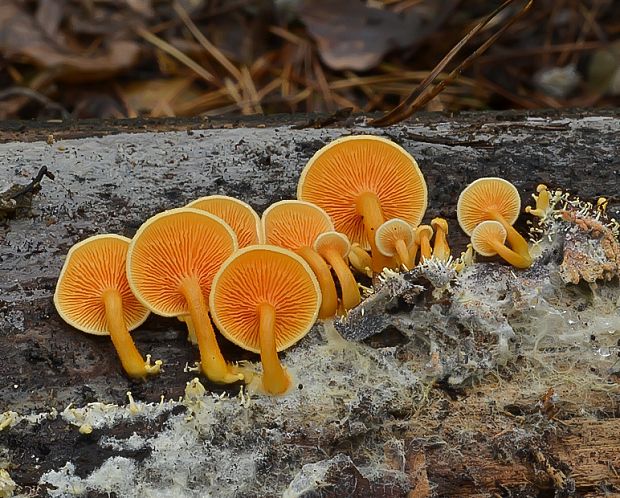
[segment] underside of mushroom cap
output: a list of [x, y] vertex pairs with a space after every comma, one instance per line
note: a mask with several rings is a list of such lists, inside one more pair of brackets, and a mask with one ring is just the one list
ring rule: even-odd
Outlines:
[[187, 315], [189, 311], [187, 301], [180, 290], [182, 282], [189, 278], [197, 278], [206, 303], [207, 302], [213, 279], [220, 266], [237, 248], [236, 236], [230, 227], [219, 218], [205, 211], [189, 208], [178, 208], [161, 213], [149, 219], [140, 227], [130, 245], [127, 261], [127, 273], [131, 288], [138, 298], [142, 302], [157, 314], [165, 316]]
[[258, 309], [261, 304], [268, 303], [275, 308], [275, 338], [277, 351], [281, 351], [291, 346], [308, 332], [316, 320], [321, 301], [321, 296], [317, 280], [307, 263], [300, 257], [288, 250], [270, 245], [249, 246], [238, 251], [222, 265], [214, 280], [210, 300], [210, 307], [213, 319], [221, 333], [230, 340], [241, 347], [254, 352], [260, 352], [259, 321]]
[[115, 234], [105, 234], [91, 237], [76, 244], [69, 251], [60, 274], [54, 296], [54, 302], [60, 316], [72, 326], [84, 332], [96, 335], [109, 335], [103, 292], [113, 289], [118, 291], [122, 299], [123, 317], [128, 330], [133, 330], [143, 323], [149, 315], [149, 310], [141, 304], [131, 291], [126, 275], [126, 260], [130, 239]]
[[312, 247], [317, 237], [322, 233], [334, 229], [332, 221], [325, 211], [319, 207], [308, 202], [293, 200], [284, 200], [273, 204], [264, 211], [261, 221], [263, 239], [266, 244], [270, 244], [292, 250], [305, 246]]
[[197, 199], [187, 204], [186, 208], [192, 208], [206, 211], [224, 220], [233, 230], [237, 237], [238, 244], [240, 248], [256, 244], [262, 243], [260, 218], [251, 206], [244, 202], [232, 197], [220, 195], [213, 195]]
[[497, 254], [496, 250], [490, 242], [492, 239], [504, 245], [507, 235], [507, 233], [503, 226], [499, 222], [488, 220], [490, 221], [484, 221], [477, 225], [471, 235], [471, 242], [474, 250], [481, 255], [489, 257]]
[[316, 239], [313, 246], [314, 250], [320, 254], [328, 247], [335, 250], [343, 259], [348, 255], [351, 248], [351, 244], [346, 235], [335, 231], [328, 231], [319, 235]]
[[365, 248], [370, 247], [364, 227], [363, 219], [356, 208], [356, 204], [361, 194], [371, 193], [377, 196], [381, 208], [383, 219], [402, 218], [416, 227], [421, 221], [427, 206], [427, 187], [422, 174], [414, 158], [405, 150], [393, 142], [381, 137], [361, 135], [341, 138], [332, 142], [318, 151], [310, 160], [302, 172], [298, 186], [297, 197], [302, 200], [314, 203], [324, 209], [334, 222], [335, 230], [346, 234], [352, 242], [358, 242]]
[[414, 230], [409, 223], [401, 219], [395, 218], [387, 221], [376, 231], [376, 245], [380, 252], [386, 256], [392, 257], [396, 255], [396, 245], [398, 240], [402, 240], [406, 247], [410, 247], [414, 242], [415, 234]]
[[520, 214], [521, 201], [519, 193], [513, 184], [501, 178], [491, 177], [486, 177], [474, 181], [461, 192], [457, 204], [457, 216], [460, 226], [467, 235], [471, 235], [475, 227], [483, 221], [492, 219], [491, 212], [495, 211], [501, 215], [508, 224], [513, 225]]

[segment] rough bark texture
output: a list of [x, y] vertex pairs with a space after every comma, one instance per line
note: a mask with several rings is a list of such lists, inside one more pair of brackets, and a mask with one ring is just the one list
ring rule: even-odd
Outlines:
[[[144, 402], [180, 396], [193, 373], [183, 373], [183, 365], [197, 360], [197, 353], [187, 344], [184, 328], [174, 320], [152, 317], [133, 334], [140, 350], [166, 360], [167, 374], [142, 383], [134, 383], [123, 376], [109, 338], [88, 336], [71, 329], [56, 314], [51, 298], [64, 257], [71, 245], [93, 234], [111, 232], [131, 236], [145, 219], [162, 210], [180, 206], [197, 197], [212, 194], [233, 195], [253, 205], [259, 213], [274, 201], [293, 197], [300, 170], [313, 153], [333, 139], [352, 132], [385, 135], [405, 147], [418, 161], [428, 183], [429, 205], [425, 220], [439, 215], [449, 219], [451, 241], [457, 255], [467, 241], [456, 224], [455, 205], [459, 193], [470, 181], [483, 176], [500, 176], [513, 182], [522, 194], [524, 206], [538, 183], [559, 187], [594, 201], [603, 194], [611, 200], [607, 211], [618, 219], [620, 212], [620, 121], [613, 112], [529, 115], [514, 113], [423, 116], [386, 129], [367, 128], [360, 117], [324, 129], [290, 127], [308, 122], [308, 117], [279, 117], [236, 121], [179, 121], [45, 125], [25, 123], [0, 124], [0, 195], [15, 184], [25, 184], [45, 165], [56, 179], [43, 178], [38, 194], [20, 197], [0, 229], [0, 411], [26, 413], [64, 408], [69, 402], [80, 406], [93, 401], [123, 403], [128, 390]], [[522, 445], [519, 462], [504, 460], [497, 441], [524, 423], [525, 415], [507, 409], [511, 393], [519, 403], [535, 405], [536, 399], [525, 400], [505, 388], [496, 407], [476, 402], [480, 387], [454, 394], [447, 388], [442, 412], [437, 414], [437, 430], [449, 444], [433, 444], [428, 430], [404, 436], [406, 467], [411, 476], [412, 496], [455, 495], [550, 496], [553, 489], [572, 494], [570, 486], [562, 487], [560, 480], [571, 478], [581, 496], [619, 488], [620, 453], [617, 396], [593, 395], [588, 412], [601, 414], [597, 417], [582, 416], [578, 407], [566, 407], [557, 429], [541, 429], [539, 439]], [[41, 474], [72, 459], [84, 476], [112, 454], [59, 421], [43, 421], [35, 427], [20, 425], [0, 433], [0, 443], [14, 480], [21, 486], [36, 486]], [[470, 441], [455, 436], [461, 425], [482, 425], [480, 439]], [[157, 430], [156, 426], [138, 423], [114, 428], [113, 434]], [[226, 343], [226, 355], [232, 359], [256, 358]], [[397, 487], [383, 494], [398, 497]]]

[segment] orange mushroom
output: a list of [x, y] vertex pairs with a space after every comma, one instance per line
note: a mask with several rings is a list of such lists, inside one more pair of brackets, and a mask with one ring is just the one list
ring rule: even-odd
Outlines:
[[474, 250], [483, 256], [493, 256], [497, 254], [509, 263], [518, 268], [528, 268], [531, 264], [531, 260], [527, 259], [504, 245], [507, 235], [506, 231], [502, 224], [496, 221], [491, 220], [484, 221], [477, 225], [473, 231], [471, 237], [471, 242]]
[[431, 226], [434, 230], [434, 242], [432, 255], [435, 258], [446, 262], [450, 257], [450, 249], [447, 240], [448, 228], [448, 224], [445, 219], [437, 217], [431, 220]]
[[314, 203], [324, 209], [332, 219], [336, 230], [346, 234], [352, 242], [358, 242], [365, 248], [371, 248], [373, 271], [379, 272], [386, 266], [391, 266], [391, 260], [380, 253], [375, 244], [375, 232], [386, 219], [401, 218], [416, 227], [421, 221], [427, 206], [427, 189], [425, 181], [414, 158], [401, 147], [385, 138], [362, 135], [341, 138], [332, 142], [315, 153], [303, 170], [298, 184], [297, 197], [302, 200]]
[[260, 223], [260, 218], [251, 206], [244, 202], [232, 197], [220, 195], [211, 195], [213, 196], [202, 197], [191, 202], [185, 207], [206, 211], [220, 218], [228, 224], [236, 234], [239, 248], [262, 243]]
[[321, 233], [316, 239], [314, 245], [315, 251], [321, 255], [331, 266], [336, 274], [340, 284], [342, 295], [342, 304], [345, 311], [353, 308], [359, 304], [361, 300], [360, 292], [354, 277], [345, 260], [350, 251], [351, 245], [346, 235], [333, 231]]
[[308, 332], [317, 318], [321, 300], [321, 295], [317, 279], [308, 264], [299, 256], [288, 250], [268, 245], [242, 248], [224, 263], [214, 279], [210, 300], [210, 306], [215, 324], [225, 337], [245, 349], [260, 353], [263, 370], [262, 384], [265, 391], [272, 394], [281, 394], [287, 391], [291, 383], [287, 373], [280, 363], [277, 353], [291, 346]]
[[511, 248], [525, 260], [531, 261], [527, 242], [512, 226], [519, 216], [521, 201], [517, 189], [509, 182], [500, 178], [489, 177], [477, 179], [462, 191], [457, 202], [457, 216], [460, 226], [467, 235], [471, 235], [475, 227], [483, 221], [492, 220], [501, 223], [507, 233], [507, 241]]
[[145, 222], [138, 230], [130, 245], [127, 260], [127, 274], [130, 285], [137, 298], [152, 311], [163, 316], [189, 315], [194, 328], [200, 353], [202, 370], [212, 382], [229, 383], [243, 380], [243, 375], [226, 363], [220, 351], [209, 317], [207, 304], [213, 278], [221, 265], [237, 248], [236, 237], [231, 228], [219, 218], [207, 212], [189, 208], [178, 208], [158, 214]]
[[322, 295], [322, 301], [319, 318], [324, 319], [335, 316], [338, 305], [338, 299], [335, 284], [329, 268], [325, 261], [313, 248], [314, 242], [321, 233], [334, 230], [331, 218], [320, 208], [314, 204], [295, 200], [284, 200], [273, 204], [264, 211], [261, 219], [262, 235], [265, 243], [285, 248], [293, 251], [300, 255], [310, 266], [318, 279]]
[[538, 195], [532, 195], [536, 203], [536, 207], [526, 206], [525, 211], [528, 213], [538, 217], [542, 219], [546, 216], [550, 209], [551, 203], [551, 195], [547, 188], [545, 184], [539, 184], [536, 188]]
[[429, 225], [421, 225], [416, 228], [415, 235], [415, 243], [420, 249], [420, 262], [423, 262], [424, 259], [430, 259], [432, 255], [432, 249], [430, 244], [430, 240], [433, 235], [433, 228]]
[[395, 218], [385, 222], [377, 229], [375, 237], [376, 239], [375, 244], [378, 250], [384, 255], [390, 257], [398, 256], [399, 266], [403, 266], [406, 271], [413, 269], [414, 264], [413, 260], [410, 256], [410, 250], [414, 244], [415, 236], [414, 230], [409, 223], [401, 219]]
[[142, 378], [149, 374], [159, 373], [161, 364], [160, 360], [151, 365], [149, 355], [145, 363], [129, 333], [143, 323], [149, 315], [149, 310], [141, 304], [131, 292], [127, 279], [125, 270], [126, 258], [130, 239], [118, 235], [106, 234], [91, 237], [76, 244], [69, 251], [59, 277], [54, 296], [54, 302], [59, 315], [70, 325], [89, 334], [110, 336], [125, 371], [131, 377]]

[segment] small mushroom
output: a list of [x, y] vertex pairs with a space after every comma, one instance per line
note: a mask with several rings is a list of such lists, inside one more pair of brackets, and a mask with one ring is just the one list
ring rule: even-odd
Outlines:
[[414, 158], [401, 147], [389, 140], [380, 137], [361, 135], [341, 138], [332, 142], [315, 153], [303, 170], [298, 185], [297, 198], [322, 207], [332, 219], [336, 230], [347, 235], [350, 241], [360, 243], [364, 249], [371, 248], [373, 272], [380, 272], [383, 268], [392, 266], [390, 259], [380, 253], [375, 245], [375, 232], [386, 219], [401, 218], [416, 227], [421, 221], [427, 206], [427, 187], [423, 176]]
[[242, 248], [224, 263], [214, 279], [210, 302], [213, 319], [221, 333], [231, 341], [243, 348], [260, 354], [263, 367], [262, 387], [269, 394], [284, 394], [291, 384], [289, 376], [281, 364], [277, 353], [293, 345], [308, 332], [316, 320], [320, 305], [321, 295], [317, 279], [308, 264], [299, 256], [288, 250], [268, 245]]
[[202, 197], [191, 202], [185, 207], [206, 211], [220, 218], [228, 224], [236, 234], [239, 248], [262, 243], [262, 231], [260, 227], [260, 218], [251, 206], [244, 202], [232, 197], [220, 195], [211, 195], [213, 196]]
[[473, 231], [471, 237], [471, 242], [474, 250], [483, 256], [491, 256], [498, 255], [503, 259], [512, 265], [518, 268], [526, 268], [531, 265], [531, 261], [523, 257], [514, 251], [504, 245], [508, 234], [502, 224], [496, 221], [490, 220], [484, 221], [477, 225]]
[[437, 217], [431, 220], [431, 226], [434, 230], [434, 242], [432, 256], [438, 260], [447, 261], [450, 257], [450, 249], [447, 240], [448, 228], [448, 224], [445, 219]]
[[398, 256], [399, 266], [403, 266], [406, 271], [413, 269], [414, 262], [411, 256], [410, 249], [414, 244], [415, 236], [415, 232], [411, 225], [404, 220], [396, 218], [385, 222], [377, 229], [375, 237], [375, 243], [378, 250], [384, 255], [390, 257]]
[[372, 260], [370, 256], [367, 251], [363, 249], [359, 243], [355, 242], [351, 244], [351, 248], [348, 257], [350, 265], [359, 273], [367, 276], [372, 279]]
[[433, 235], [433, 228], [429, 225], [421, 225], [416, 228], [415, 235], [414, 243], [420, 248], [420, 260], [422, 263], [424, 259], [430, 259], [432, 255], [432, 249], [430, 244], [430, 240]]
[[163, 316], [190, 316], [195, 332], [200, 353], [202, 370], [211, 381], [219, 383], [229, 383], [243, 380], [243, 375], [225, 362], [220, 350], [209, 318], [208, 301], [213, 278], [223, 262], [237, 249], [236, 236], [230, 227], [219, 218], [207, 212], [190, 208], [179, 208], [163, 212], [149, 219], [140, 227], [130, 245], [127, 260], [127, 274], [130, 286], [137, 298], [152, 311]]
[[96, 335], [110, 335], [112, 341], [126, 373], [133, 378], [142, 378], [159, 372], [162, 363], [159, 359], [152, 366], [148, 355], [146, 363], [137, 349], [128, 331], [135, 329], [145, 321], [150, 312], [132, 293], [128, 283], [125, 268], [126, 260], [130, 239], [112, 234], [92, 236], [76, 244], [69, 251], [58, 280], [54, 296], [54, 303], [59, 314], [67, 323], [84, 332]]
[[311, 203], [294, 200], [284, 200], [273, 204], [264, 211], [261, 220], [262, 233], [265, 243], [289, 249], [300, 255], [310, 266], [318, 279], [322, 295], [322, 302], [319, 314], [319, 319], [326, 319], [332, 317], [336, 314], [338, 303], [337, 293], [334, 281], [328, 265], [322, 257], [314, 250], [313, 246], [316, 239], [320, 234], [334, 229], [331, 219], [321, 208]]
[[473, 247], [471, 243], [467, 243], [466, 251], [462, 252], [459, 258], [454, 264], [455, 271], [460, 273], [465, 268], [472, 265], [474, 262], [474, 258]]
[[525, 260], [531, 260], [527, 241], [514, 229], [513, 225], [519, 216], [521, 201], [517, 189], [509, 182], [500, 178], [488, 177], [476, 180], [469, 185], [461, 192], [457, 204], [457, 217], [461, 227], [466, 234], [471, 236], [474, 228], [483, 221], [493, 220], [502, 224], [507, 234], [507, 241], [511, 248]]
[[536, 208], [532, 208], [531, 206], [526, 206], [525, 211], [528, 213], [538, 217], [542, 219], [546, 216], [550, 209], [551, 199], [551, 195], [547, 188], [545, 184], [539, 184], [536, 188], [538, 195], [531, 195], [534, 199], [536, 204]]
[[333, 231], [321, 233], [314, 242], [314, 250], [318, 253], [329, 263], [336, 274], [340, 284], [342, 295], [342, 304], [345, 311], [353, 308], [359, 304], [361, 300], [359, 289], [351, 271], [345, 260], [350, 250], [350, 243], [346, 235]]

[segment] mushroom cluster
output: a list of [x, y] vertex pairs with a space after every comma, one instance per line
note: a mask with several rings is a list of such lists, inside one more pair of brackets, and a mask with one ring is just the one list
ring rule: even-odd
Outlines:
[[[448, 225], [445, 219], [435, 217], [428, 226], [421, 224], [427, 207], [427, 184], [414, 158], [399, 145], [380, 137], [361, 135], [338, 139], [316, 152], [301, 172], [296, 199], [273, 203], [260, 217], [248, 204], [228, 196], [205, 196], [182, 207], [160, 213], [145, 221], [132, 239], [108, 234], [91, 237], [75, 245], [68, 253], [53, 298], [60, 317], [75, 328], [91, 334], [110, 335], [126, 374], [138, 379], [160, 372], [162, 361], [144, 360], [128, 332], [143, 323], [150, 312], [186, 322], [189, 339], [198, 346], [201, 370], [210, 381], [224, 384], [252, 380], [253, 374], [226, 361], [220, 350], [212, 320], [221, 334], [240, 347], [259, 354], [263, 366], [259, 384], [267, 394], [284, 394], [293, 383], [277, 354], [300, 340], [318, 319], [330, 319], [353, 308], [362, 301], [357, 276], [368, 280], [385, 269], [408, 271], [431, 257], [461, 269], [472, 261], [471, 247], [459, 260], [452, 260], [448, 243]], [[469, 185], [459, 196], [457, 216], [462, 229], [471, 236], [472, 248], [484, 256], [498, 255], [519, 269], [532, 264], [527, 243], [512, 226], [520, 212], [520, 197], [513, 185], [499, 178], [482, 178]], [[540, 190], [540, 212], [544, 207], [544, 192]]]

